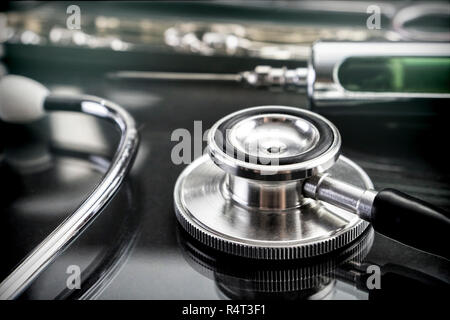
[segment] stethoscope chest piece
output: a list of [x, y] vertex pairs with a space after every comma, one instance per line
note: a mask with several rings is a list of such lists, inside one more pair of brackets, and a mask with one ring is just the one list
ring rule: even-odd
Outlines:
[[269, 259], [292, 259], [305, 258], [327, 253], [347, 245], [363, 233], [369, 224], [353, 213], [323, 202], [304, 197], [301, 192], [305, 179], [318, 175], [327, 175], [365, 189], [372, 189], [373, 185], [370, 179], [360, 167], [347, 158], [340, 156], [341, 137], [335, 126], [323, 117], [302, 109], [278, 106], [263, 106], [238, 111], [220, 120], [211, 128], [208, 139], [209, 153], [197, 159], [186, 168], [178, 178], [174, 192], [174, 202], [177, 218], [185, 230], [199, 241], [220, 251], [248, 258]]

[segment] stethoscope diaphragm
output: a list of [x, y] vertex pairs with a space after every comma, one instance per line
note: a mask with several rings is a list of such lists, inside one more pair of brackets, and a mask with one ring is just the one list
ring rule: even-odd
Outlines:
[[279, 181], [303, 179], [324, 171], [334, 165], [339, 155], [341, 143], [341, 138], [337, 129], [331, 122], [319, 115], [303, 109], [280, 106], [265, 106], [245, 109], [231, 114], [218, 121], [210, 130], [208, 142], [209, 152], [212, 159], [216, 164], [227, 172], [236, 176], [259, 180], [272, 181]]

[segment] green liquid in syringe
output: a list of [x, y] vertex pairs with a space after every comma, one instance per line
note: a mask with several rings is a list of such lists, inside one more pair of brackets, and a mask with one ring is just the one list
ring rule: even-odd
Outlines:
[[344, 88], [349, 91], [380, 92], [428, 93], [450, 93], [450, 57], [381, 57], [353, 57], [345, 60], [339, 68], [338, 73], [339, 81]]

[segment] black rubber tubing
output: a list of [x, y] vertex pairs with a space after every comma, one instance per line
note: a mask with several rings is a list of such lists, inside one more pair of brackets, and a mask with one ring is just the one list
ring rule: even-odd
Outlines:
[[371, 221], [374, 228], [378, 232], [405, 244], [412, 246], [421, 250], [442, 256], [449, 259], [450, 222], [449, 213], [442, 209], [423, 201], [410, 196], [394, 189], [384, 189], [377, 194], [374, 201], [371, 213]]

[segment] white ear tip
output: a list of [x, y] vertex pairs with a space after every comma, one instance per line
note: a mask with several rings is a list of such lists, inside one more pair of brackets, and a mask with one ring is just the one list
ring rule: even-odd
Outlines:
[[49, 92], [48, 89], [41, 84], [31, 79], [22, 76], [12, 75], [7, 75], [0, 79], [0, 117], [3, 121], [21, 123], [33, 121], [38, 119], [43, 116], [44, 112], [43, 105], [45, 99]]

